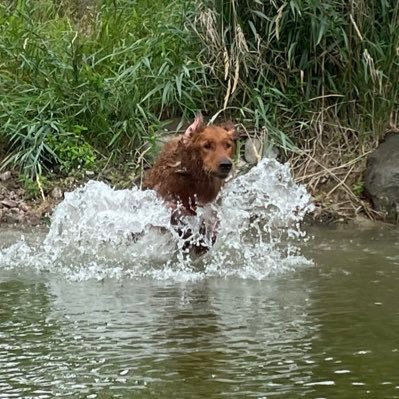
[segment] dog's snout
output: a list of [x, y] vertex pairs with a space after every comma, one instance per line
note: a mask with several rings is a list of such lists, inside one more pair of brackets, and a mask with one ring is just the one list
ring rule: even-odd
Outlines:
[[231, 171], [232, 167], [232, 162], [230, 160], [226, 159], [224, 160], [223, 160], [219, 163], [219, 167], [218, 167], [220, 172], [223, 173], [227, 174]]

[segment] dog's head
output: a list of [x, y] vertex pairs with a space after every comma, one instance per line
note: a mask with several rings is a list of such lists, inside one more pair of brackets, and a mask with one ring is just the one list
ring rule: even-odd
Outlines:
[[193, 123], [187, 129], [183, 137], [183, 143], [187, 149], [193, 150], [202, 162], [202, 168], [205, 172], [222, 179], [226, 179], [232, 168], [232, 159], [235, 149], [235, 145], [236, 135], [233, 123], [226, 123], [222, 125], [205, 125], [201, 115], [197, 115]]

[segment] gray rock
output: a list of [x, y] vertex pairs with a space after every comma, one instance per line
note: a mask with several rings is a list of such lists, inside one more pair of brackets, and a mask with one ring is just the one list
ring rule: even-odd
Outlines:
[[386, 214], [386, 221], [399, 223], [399, 134], [395, 133], [389, 133], [377, 149], [368, 157], [365, 175], [365, 189], [372, 202], [375, 209]]
[[16, 208], [17, 206], [17, 202], [11, 199], [5, 199], [1, 201], [2, 205], [3, 205], [8, 208]]
[[50, 194], [52, 198], [57, 200], [58, 199], [59, 199], [63, 198], [63, 192], [59, 187], [55, 187], [51, 192]]
[[276, 159], [279, 155], [277, 148], [276, 148], [271, 140], [270, 142], [266, 136], [264, 141], [257, 138], [248, 138], [245, 143], [245, 148], [244, 157], [245, 161], [252, 165], [257, 163], [261, 158], [267, 158]]
[[263, 150], [263, 144], [259, 139], [255, 138], [248, 138], [245, 143], [245, 147], [244, 158], [249, 164], [255, 164], [261, 159]]
[[20, 224], [24, 222], [25, 220], [24, 215], [19, 213], [7, 213], [4, 218], [6, 223], [9, 224]]
[[27, 212], [31, 209], [30, 208], [26, 203], [22, 202], [18, 205], [18, 206], [20, 210], [24, 212]]
[[11, 172], [9, 171], [7, 171], [1, 174], [0, 175], [0, 181], [6, 181], [10, 179], [11, 177]]
[[269, 158], [272, 159], [277, 159], [280, 155], [280, 153], [277, 147], [270, 143], [269, 144], [264, 150], [263, 153], [263, 157]]

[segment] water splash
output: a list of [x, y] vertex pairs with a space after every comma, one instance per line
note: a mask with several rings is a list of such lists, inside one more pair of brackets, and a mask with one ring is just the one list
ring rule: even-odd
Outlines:
[[147, 277], [161, 279], [200, 279], [206, 276], [217, 276], [261, 279], [309, 263], [300, 253], [298, 244], [305, 236], [299, 226], [306, 212], [312, 209], [310, 197], [303, 186], [295, 184], [291, 176], [289, 166], [270, 159], [264, 159], [246, 174], [235, 178], [227, 184], [216, 204], [200, 209], [197, 216], [185, 217], [183, 228], [189, 226], [192, 235], [190, 240], [211, 245], [214, 228], [203, 229], [204, 223], [213, 224], [219, 219], [217, 241], [209, 252], [200, 257], [187, 250], [187, 243], [170, 223], [170, 209], [150, 190], [142, 191], [137, 188], [126, 190], [114, 190], [104, 183], [91, 181], [83, 187], [65, 195], [64, 201], [55, 209], [48, 234], [37, 246], [22, 240], [0, 252], [0, 268], [17, 268], [26, 267], [64, 274], [72, 280], [112, 277]]

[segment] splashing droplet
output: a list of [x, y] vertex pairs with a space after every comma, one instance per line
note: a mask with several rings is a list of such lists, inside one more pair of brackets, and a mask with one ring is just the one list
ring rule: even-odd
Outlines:
[[114, 190], [104, 183], [91, 181], [83, 187], [65, 195], [64, 201], [55, 209], [48, 234], [39, 245], [30, 245], [23, 240], [5, 249], [0, 252], [0, 267], [14, 268], [26, 267], [64, 274], [70, 279], [74, 280], [133, 277], [146, 277], [177, 280], [198, 279], [210, 276], [262, 279], [270, 275], [283, 272], [311, 262], [302, 256], [298, 244], [306, 234], [300, 230], [300, 223], [307, 212], [312, 209], [310, 197], [303, 186], [294, 183], [287, 164], [283, 165], [272, 159], [264, 159], [247, 173], [229, 182], [223, 190], [217, 203], [198, 209], [197, 215], [184, 220], [192, 233], [191, 240], [201, 240], [211, 245], [213, 238], [211, 229], [203, 229], [204, 223], [214, 223], [217, 214], [219, 224], [216, 242], [209, 252], [199, 258], [187, 250], [186, 242], [170, 223], [170, 210], [152, 189], [144, 191], [134, 188], [127, 190]]

